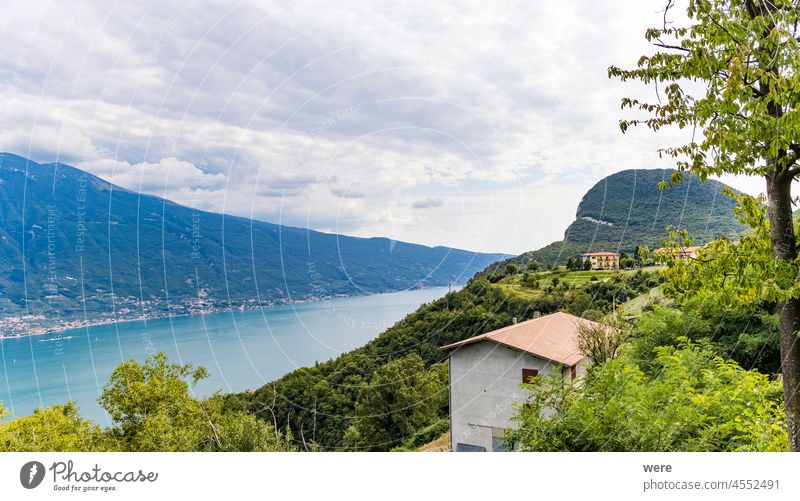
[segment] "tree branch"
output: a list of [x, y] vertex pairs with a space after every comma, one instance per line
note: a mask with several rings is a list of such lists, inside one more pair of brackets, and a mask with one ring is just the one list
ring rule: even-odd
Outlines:
[[678, 50], [686, 52], [691, 52], [691, 50], [683, 47], [668, 44], [664, 43], [659, 40], [658, 42], [654, 42], [654, 45], [662, 48]]

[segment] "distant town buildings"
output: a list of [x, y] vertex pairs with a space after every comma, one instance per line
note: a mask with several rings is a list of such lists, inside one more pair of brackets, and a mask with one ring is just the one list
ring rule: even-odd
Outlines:
[[612, 252], [600, 251], [602, 252], [593, 252], [582, 254], [581, 256], [584, 263], [588, 261], [592, 270], [615, 270], [620, 268], [620, 253]]
[[676, 256], [680, 259], [695, 259], [697, 256], [697, 251], [702, 247], [696, 246], [685, 247], [681, 248], [677, 251]]
[[657, 249], [656, 252], [657, 255], [663, 255], [667, 253], [674, 255], [678, 259], [684, 260], [695, 259], [697, 258], [697, 252], [703, 247], [699, 246], [685, 246], [687, 247], [673, 248], [665, 248]]

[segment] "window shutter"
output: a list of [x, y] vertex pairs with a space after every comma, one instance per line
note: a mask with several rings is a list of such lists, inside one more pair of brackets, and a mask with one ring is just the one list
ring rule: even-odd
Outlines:
[[526, 384], [530, 383], [530, 378], [538, 376], [538, 370], [534, 369], [522, 369], [522, 380], [524, 384]]

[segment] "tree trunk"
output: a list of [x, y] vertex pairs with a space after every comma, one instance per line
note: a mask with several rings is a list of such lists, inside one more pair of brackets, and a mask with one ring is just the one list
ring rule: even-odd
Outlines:
[[[797, 336], [800, 329], [800, 299], [789, 299], [778, 304], [780, 333], [781, 372], [783, 380], [785, 413], [786, 415], [790, 450], [800, 452], [800, 378], [800, 341]], [[776, 172], [767, 176], [768, 210], [770, 222], [773, 254], [780, 260], [795, 262], [798, 252], [794, 233], [791, 197], [792, 176], [784, 170], [776, 169]]]

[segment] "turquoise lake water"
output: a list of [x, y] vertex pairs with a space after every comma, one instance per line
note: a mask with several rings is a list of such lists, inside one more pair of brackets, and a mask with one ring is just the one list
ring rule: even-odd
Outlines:
[[412, 291], [339, 299], [248, 311], [218, 313], [202, 316], [168, 318], [103, 325], [40, 336], [0, 339], [0, 400], [5, 408], [18, 416], [29, 414], [37, 407], [73, 401], [79, 405], [82, 415], [107, 426], [108, 417], [96, 400], [113, 369], [123, 360], [135, 358], [141, 361], [150, 353], [164, 351], [172, 361], [204, 366], [211, 375], [194, 389], [198, 396], [210, 395], [213, 391], [236, 392], [256, 388], [297, 368], [328, 360], [362, 345], [421, 305], [443, 296], [448, 288], [432, 288]]

